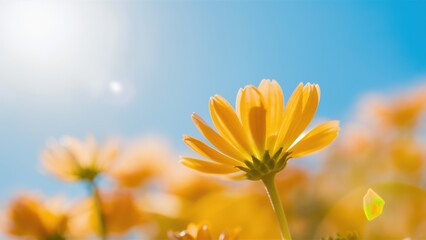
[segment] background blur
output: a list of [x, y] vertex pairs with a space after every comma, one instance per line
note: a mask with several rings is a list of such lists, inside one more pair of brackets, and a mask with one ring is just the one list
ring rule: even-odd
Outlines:
[[177, 156], [189, 152], [181, 140], [183, 133], [199, 136], [190, 119], [190, 114], [195, 111], [208, 120], [208, 100], [211, 95], [220, 94], [233, 103], [238, 89], [249, 84], [257, 85], [264, 78], [275, 79], [281, 84], [287, 97], [299, 82], [314, 82], [321, 86], [321, 100], [316, 119], [340, 119], [343, 127], [356, 115], [354, 111], [360, 98], [371, 93], [377, 93], [391, 97], [401, 92], [425, 83], [426, 67], [426, 1], [309, 1], [269, 2], [175, 1], [0, 1], [0, 204], [4, 205], [11, 196], [24, 190], [41, 192], [47, 195], [62, 193], [76, 198], [85, 194], [85, 189], [77, 184], [69, 184], [58, 181], [41, 170], [39, 161], [41, 151], [49, 140], [67, 135], [82, 137], [91, 134], [100, 139], [111, 136], [129, 139], [152, 135], [166, 137]]

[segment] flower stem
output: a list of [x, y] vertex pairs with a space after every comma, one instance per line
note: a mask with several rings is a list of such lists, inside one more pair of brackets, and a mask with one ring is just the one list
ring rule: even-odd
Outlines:
[[97, 215], [99, 226], [99, 235], [100, 239], [105, 240], [106, 240], [106, 225], [104, 216], [101, 205], [101, 200], [97, 186], [94, 180], [91, 180], [88, 182], [90, 190], [95, 206], [95, 210]]
[[291, 235], [289, 230], [287, 221], [281, 202], [276, 186], [275, 181], [275, 174], [269, 174], [262, 178], [262, 181], [264, 184], [270, 200], [272, 206], [277, 218], [280, 227], [282, 239], [287, 240], [291, 240]]

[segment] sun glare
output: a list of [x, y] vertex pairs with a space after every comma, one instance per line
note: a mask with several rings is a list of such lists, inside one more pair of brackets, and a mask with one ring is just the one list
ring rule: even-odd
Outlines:
[[78, 14], [72, 6], [68, 6], [60, 2], [16, 1], [12, 1], [1, 4], [3, 5], [0, 9], [0, 28], [2, 39], [2, 45], [8, 50], [8, 54], [15, 57], [19, 62], [30, 62], [39, 66], [47, 63], [53, 59], [58, 59], [69, 51], [72, 51], [72, 47], [81, 33], [79, 29], [79, 19]]
[[117, 94], [121, 94], [123, 90], [123, 87], [121, 83], [117, 81], [114, 81], [110, 82], [109, 86], [112, 93]]
[[[121, 16], [118, 11], [110, 6], [99, 5], [94, 2], [72, 1], [5, 1], [0, 3], [0, 64], [4, 66], [5, 71], [0, 72], [1, 84], [25, 93], [35, 93], [39, 96], [48, 96], [70, 94], [73, 89], [85, 89], [89, 91], [93, 81], [103, 81], [102, 85], [110, 83], [104, 76], [113, 76], [120, 51], [119, 44], [122, 38], [125, 25]], [[114, 86], [112, 91], [116, 93], [122, 92], [120, 86]]]

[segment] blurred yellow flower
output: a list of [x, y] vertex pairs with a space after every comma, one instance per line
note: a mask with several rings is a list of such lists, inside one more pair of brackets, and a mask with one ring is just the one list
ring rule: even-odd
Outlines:
[[63, 209], [59, 208], [57, 202], [44, 203], [35, 197], [22, 195], [16, 198], [11, 202], [6, 211], [6, 222], [4, 228], [5, 233], [13, 236], [22, 237], [26, 239], [47, 240], [57, 240], [66, 239], [68, 230], [68, 216]]
[[[204, 195], [225, 190], [227, 186], [222, 182], [218, 181], [218, 179], [215, 179], [198, 174], [192, 171], [187, 168], [180, 166], [176, 166], [176, 167], [175, 173], [170, 173], [165, 184], [165, 190], [170, 193], [179, 197], [183, 200], [187, 200], [191, 204], [198, 199]], [[176, 171], [178, 169], [180, 171]]]
[[75, 207], [73, 217], [70, 225], [73, 231], [79, 233], [80, 238], [86, 238], [94, 234], [99, 234], [100, 231], [104, 231], [105, 236], [122, 235], [141, 224], [149, 221], [149, 216], [143, 211], [134, 195], [131, 191], [120, 189], [116, 189], [110, 192], [102, 192], [99, 194], [100, 202], [100, 211], [101, 209], [103, 219], [102, 226], [100, 224], [97, 204], [93, 198], [88, 198], [82, 201]]
[[[116, 234], [120, 235], [125, 233], [131, 229], [147, 221], [147, 217], [138, 204], [132, 192], [125, 190], [116, 190], [114, 191], [100, 194], [101, 202], [101, 206], [103, 217], [104, 217], [106, 234], [109, 235]], [[92, 207], [91, 223], [97, 230], [99, 222], [96, 215], [95, 209], [96, 208]], [[90, 204], [94, 204], [92, 200]]]
[[[426, 232], [424, 231], [426, 211], [426, 191], [421, 188], [407, 184], [394, 182], [383, 183], [346, 190], [346, 194], [331, 206], [328, 213], [323, 216], [323, 221], [317, 227], [317, 232], [312, 239], [318, 239], [331, 233], [338, 233], [355, 232], [359, 235], [359, 239], [426, 239]], [[385, 208], [382, 214], [372, 221], [368, 221], [364, 213], [363, 205], [360, 201], [370, 187], [375, 189], [386, 202]]]
[[106, 171], [110, 166], [112, 161], [116, 158], [118, 151], [117, 145], [114, 142], [110, 141], [101, 146], [98, 145], [93, 137], [89, 136], [83, 141], [70, 137], [66, 137], [57, 142], [51, 144], [42, 152], [42, 165], [46, 170], [64, 181], [78, 181], [82, 180], [93, 181], [99, 173]]
[[172, 156], [169, 145], [166, 141], [156, 138], [148, 138], [143, 139], [130, 143], [123, 151], [123, 153], [111, 167], [108, 173], [121, 187], [127, 187], [131, 188], [138, 187], [150, 179], [162, 176], [168, 166], [166, 161], [170, 161], [171, 156]]
[[[213, 240], [213, 237], [212, 237], [208, 227], [206, 224], [201, 224], [197, 225], [192, 223], [190, 223], [187, 228], [186, 230], [177, 233], [171, 232], [169, 234], [170, 239], [177, 240]], [[225, 232], [221, 233], [218, 239], [221, 240], [236, 240], [239, 238], [239, 234], [240, 230], [238, 229], [234, 229], [233, 231], [229, 232]]]
[[424, 147], [420, 144], [413, 138], [406, 137], [408, 138], [399, 138], [395, 139], [390, 142], [390, 156], [393, 164], [395, 168], [402, 171], [410, 174], [411, 175], [417, 175], [417, 174], [421, 175], [426, 161], [426, 157]]
[[223, 97], [216, 95], [210, 99], [210, 114], [217, 132], [209, 126], [201, 117], [194, 113], [192, 118], [197, 128], [211, 144], [215, 146], [217, 150], [209, 146], [202, 141], [190, 136], [184, 136], [184, 142], [193, 150], [209, 160], [204, 160], [188, 157], [182, 157], [181, 162], [186, 166], [205, 173], [222, 174], [238, 178], [245, 177], [252, 180], [257, 180], [280, 171], [284, 168], [289, 159], [303, 156], [324, 148], [336, 138], [339, 130], [338, 121], [331, 121], [318, 125], [303, 136], [303, 132], [314, 117], [320, 99], [320, 90], [317, 84], [304, 84], [300, 83], [293, 93], [285, 107], [282, 91], [277, 81], [263, 80], [258, 87], [248, 86], [238, 92], [236, 103], [236, 111]]
[[[182, 209], [182, 218], [187, 221], [198, 222], [208, 218], [209, 224], [212, 234], [216, 235], [220, 233], [217, 229], [225, 229], [230, 226], [240, 226], [243, 230], [240, 234], [240, 239], [280, 239], [279, 230], [273, 211], [267, 207], [269, 199], [265, 194], [265, 190], [261, 183], [257, 181], [249, 181], [247, 182], [230, 182], [236, 186], [231, 186], [222, 191], [217, 191], [203, 194]], [[292, 231], [292, 236], [296, 239], [310, 239], [313, 230], [309, 228], [311, 222], [322, 218], [315, 213], [306, 208], [315, 196], [309, 195], [310, 186], [309, 173], [302, 168], [298, 168], [294, 166], [287, 166], [285, 174], [277, 174], [277, 188], [280, 189], [280, 194], [286, 214], [289, 218], [289, 226]], [[187, 191], [193, 191], [189, 186]], [[255, 219], [253, 219], [253, 213], [255, 213]], [[238, 191], [234, 190], [238, 187]]]
[[395, 127], [402, 130], [411, 129], [415, 128], [417, 125], [422, 113], [426, 110], [426, 86], [420, 86], [413, 90], [412, 90], [403, 95], [396, 98], [391, 101], [385, 102], [378, 102], [375, 110], [378, 115], [383, 122], [387, 127]]

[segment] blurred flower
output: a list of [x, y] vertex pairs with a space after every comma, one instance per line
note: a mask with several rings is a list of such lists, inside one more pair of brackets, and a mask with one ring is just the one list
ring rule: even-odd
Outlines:
[[[212, 188], [209, 192], [208, 188], [203, 189], [203, 184], [209, 185], [215, 178], [202, 178], [200, 174], [195, 175], [201, 178], [193, 177], [193, 182], [187, 188], [181, 187], [183, 193], [178, 195], [182, 200], [182, 207], [180, 219], [184, 219], [186, 221], [198, 222], [208, 219], [211, 227], [213, 228], [211, 231], [213, 235], [221, 234], [213, 229], [224, 229], [230, 226], [240, 226], [243, 230], [239, 236], [243, 239], [280, 239], [279, 234], [279, 229], [273, 211], [266, 207], [269, 201], [268, 197], [264, 194], [264, 187], [258, 181], [240, 182], [224, 182], [221, 189]], [[307, 187], [309, 183], [308, 174], [305, 170], [292, 166], [287, 169], [285, 174], [277, 174], [277, 183], [278, 189], [282, 190], [281, 195], [287, 215], [291, 220], [289, 224], [292, 230], [292, 234], [295, 239], [307, 239], [312, 230], [308, 229], [307, 223], [314, 216], [308, 216], [305, 202], [310, 199], [304, 195], [307, 191]], [[197, 194], [192, 186], [202, 193]], [[253, 211], [257, 217], [253, 220]], [[237, 187], [240, 191], [233, 191]], [[221, 184], [217, 180], [217, 184]]]
[[[241, 239], [280, 239], [279, 226], [276, 221], [273, 211], [267, 207], [268, 201], [267, 196], [248, 192], [241, 193], [241, 192], [231, 191], [233, 192], [220, 192], [208, 194], [192, 203], [192, 205], [184, 210], [183, 217], [186, 221], [201, 222], [207, 219], [212, 227], [211, 231], [215, 236], [221, 233], [216, 230], [226, 229], [233, 226], [241, 227], [243, 230], [240, 234]], [[260, 185], [260, 182], [253, 182], [256, 183]]]
[[[407, 117], [412, 119], [408, 121], [414, 124], [420, 116], [421, 111], [417, 104], [422, 103], [421, 86], [417, 90], [408, 92], [397, 98], [391, 99], [386, 101], [377, 96], [361, 99], [358, 111], [354, 113], [354, 119], [345, 126], [338, 141], [327, 151], [327, 160], [323, 162], [321, 170], [314, 183], [316, 192], [315, 196], [321, 199], [323, 203], [331, 204], [346, 193], [347, 189], [352, 189], [367, 184], [371, 184], [388, 181], [407, 182], [421, 187], [426, 157], [424, 148], [419, 135], [420, 131], [415, 132], [411, 131], [416, 125], [401, 125], [387, 121], [390, 115], [376, 114], [386, 107], [388, 112], [394, 112], [402, 118]], [[414, 115], [406, 114], [392, 107], [399, 108], [402, 103], [407, 108], [414, 104], [419, 111]], [[400, 103], [399, 99], [406, 99]]]
[[5, 232], [10, 235], [15, 236], [22, 237], [26, 239], [49, 240], [55, 240], [66, 239], [68, 232], [68, 221], [69, 217], [62, 207], [62, 202], [48, 202], [44, 203], [34, 197], [22, 195], [16, 198], [11, 202], [6, 211], [6, 218]]
[[421, 115], [426, 109], [426, 86], [421, 87], [421, 86], [389, 101], [381, 101], [376, 104], [375, 109], [378, 116], [382, 121], [386, 127], [394, 127], [401, 130], [414, 129], [417, 125]]
[[[316, 198], [320, 199], [323, 204], [328, 205], [345, 195], [348, 189], [353, 189], [365, 185], [394, 180], [395, 176], [394, 171], [399, 167], [393, 166], [393, 156], [392, 152], [395, 147], [400, 148], [400, 145], [389, 144], [389, 132], [380, 131], [376, 128], [372, 127], [375, 117], [364, 122], [358, 121], [352, 121], [344, 126], [338, 141], [328, 149], [325, 161], [322, 161], [322, 166], [313, 183]], [[356, 111], [357, 116], [362, 114]]]
[[133, 188], [141, 185], [152, 178], [159, 177], [164, 173], [167, 167], [167, 163], [170, 159], [172, 155], [168, 144], [165, 140], [151, 138], [147, 138], [129, 144], [123, 151], [123, 153], [112, 166], [108, 173], [113, 179], [117, 181], [120, 186]]
[[370, 125], [372, 131], [384, 131], [389, 135], [389, 131], [399, 131], [403, 133], [407, 131], [409, 132], [413, 130], [417, 127], [422, 116], [426, 109], [426, 85], [419, 85], [414, 88], [402, 92], [399, 88], [397, 93], [388, 94], [392, 97], [385, 96], [382, 94], [370, 93], [361, 98], [357, 105], [357, 112], [352, 118], [365, 124]]
[[424, 165], [425, 157], [424, 147], [417, 143], [415, 139], [409, 138], [398, 138], [393, 140], [390, 144], [390, 156], [393, 164], [396, 169], [412, 174], [415, 173], [422, 173]]
[[[114, 234], [120, 235], [125, 233], [131, 229], [147, 221], [147, 217], [145, 213], [141, 209], [138, 204], [132, 192], [125, 190], [116, 190], [114, 191], [100, 194], [101, 202], [101, 206], [102, 212], [105, 222], [105, 226], [107, 235]], [[94, 210], [93, 201], [90, 201], [92, 208], [91, 223], [95, 228], [98, 228], [98, 223], [96, 214]]]
[[221, 182], [216, 179], [204, 176], [189, 170], [187, 168], [180, 166], [176, 166], [174, 173], [170, 173], [167, 178], [165, 182], [165, 189], [166, 191], [179, 197], [183, 200], [188, 201], [191, 203], [204, 196], [207, 194], [218, 192], [225, 190], [227, 186], [225, 183]]
[[[317, 239], [321, 236], [325, 236], [337, 232], [343, 233], [348, 232], [355, 232], [359, 234], [359, 239], [425, 239], [426, 235], [426, 231], [416, 231], [425, 223], [426, 209], [426, 190], [407, 184], [392, 182], [394, 183], [383, 183], [370, 186], [364, 186], [350, 191], [342, 198], [331, 206], [327, 215], [323, 218], [323, 222], [318, 225], [316, 236], [311, 239]], [[385, 208], [381, 216], [371, 221], [367, 220], [364, 214], [363, 207], [360, 201], [370, 187], [375, 189], [386, 202]]]
[[209, 142], [213, 144], [218, 150], [212, 148], [200, 140], [190, 136], [184, 136], [184, 141], [191, 149], [210, 160], [203, 160], [187, 157], [182, 157], [182, 163], [186, 166], [205, 173], [222, 174], [230, 174], [230, 176], [239, 178], [244, 177], [254, 180], [260, 179], [268, 175], [281, 171], [285, 166], [288, 159], [300, 157], [324, 148], [336, 138], [338, 131], [338, 121], [330, 121], [319, 125], [305, 135], [302, 133], [314, 117], [319, 101], [319, 86], [315, 84], [304, 84], [300, 83], [290, 98], [285, 108], [282, 90], [276, 81], [263, 80], [257, 88], [253, 86], [247, 86], [239, 91], [236, 102], [236, 112], [232, 107], [223, 97], [216, 95], [210, 99], [210, 112], [213, 122], [219, 133], [209, 127], [203, 119], [196, 114], [192, 114], [192, 119], [199, 130]]
[[44, 150], [42, 154], [42, 165], [46, 170], [64, 181], [76, 181], [85, 180], [92, 181], [98, 174], [107, 170], [110, 166], [112, 161], [116, 158], [118, 150], [117, 145], [111, 141], [101, 146], [98, 146], [94, 138], [90, 136], [83, 141], [69, 137], [62, 138], [59, 143], [53, 143]]
[[[213, 238], [211, 234], [207, 225], [205, 224], [196, 225], [192, 223], [190, 223], [187, 228], [187, 229], [181, 232], [175, 233], [173, 232], [169, 232], [169, 235], [170, 239], [177, 240], [212, 240]], [[240, 230], [238, 229], [234, 229], [233, 231], [229, 232], [225, 232], [221, 233], [218, 239], [221, 240], [236, 240], [239, 238], [239, 234]]]
[[[148, 221], [148, 216], [141, 208], [133, 193], [127, 190], [117, 189], [110, 192], [102, 192], [99, 194], [100, 198], [100, 203], [104, 224], [104, 229], [106, 236], [117, 235], [122, 235], [139, 225]], [[96, 204], [93, 198], [88, 198], [79, 203], [75, 210], [75, 216], [72, 220], [72, 226], [74, 231], [79, 232], [83, 235], [87, 236], [97, 234], [100, 230], [100, 224]]]

